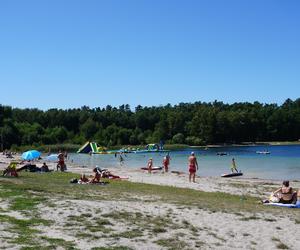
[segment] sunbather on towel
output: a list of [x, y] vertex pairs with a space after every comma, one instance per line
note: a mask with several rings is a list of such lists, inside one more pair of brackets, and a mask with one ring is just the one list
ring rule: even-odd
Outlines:
[[269, 200], [263, 201], [266, 202], [271, 202], [287, 204], [296, 203], [297, 197], [297, 193], [293, 191], [292, 187], [289, 186], [289, 181], [283, 181], [282, 187], [273, 192]]
[[90, 181], [89, 179], [89, 183], [98, 183], [100, 182], [101, 174], [98, 169], [99, 168], [95, 168], [93, 169], [94, 175], [93, 177]]

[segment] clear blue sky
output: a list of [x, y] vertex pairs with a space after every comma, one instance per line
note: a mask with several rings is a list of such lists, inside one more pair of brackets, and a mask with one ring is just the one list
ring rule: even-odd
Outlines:
[[287, 98], [294, 99], [300, 97], [300, 1], [294, 0], [218, 0], [184, 0], [180, 1], [170, 0], [109, 0], [105, 1], [97, 0], [41, 0], [31, 1], [0, 0], [0, 103], [17, 107], [35, 107], [46, 109], [53, 107], [64, 108], [79, 107], [85, 105], [92, 107], [103, 107], [109, 104], [115, 106], [128, 103], [133, 107], [137, 105], [158, 105], [170, 103], [219, 100], [230, 103], [238, 101], [253, 101], [282, 103]]

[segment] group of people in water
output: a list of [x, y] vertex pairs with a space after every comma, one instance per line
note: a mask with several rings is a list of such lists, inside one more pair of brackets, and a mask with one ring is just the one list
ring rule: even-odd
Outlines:
[[[196, 173], [199, 168], [198, 164], [197, 159], [194, 152], [191, 152], [190, 156], [188, 158], [188, 166], [189, 178], [189, 182], [195, 182], [196, 174]], [[167, 155], [163, 157], [163, 161], [162, 161], [164, 172], [168, 172], [169, 170], [170, 161], [171, 159], [169, 153]], [[153, 169], [153, 158], [150, 158], [148, 161], [147, 165], [148, 173], [151, 173]], [[236, 159], [232, 158], [231, 171], [233, 174], [234, 172], [238, 173], [238, 171], [235, 160]]]

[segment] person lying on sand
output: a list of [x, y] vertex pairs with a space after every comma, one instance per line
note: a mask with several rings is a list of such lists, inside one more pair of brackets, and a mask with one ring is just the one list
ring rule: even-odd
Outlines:
[[120, 176], [115, 175], [111, 173], [111, 172], [106, 169], [104, 170], [102, 170], [101, 173], [101, 178], [117, 179], [121, 178], [120, 177]]
[[287, 204], [296, 203], [297, 199], [297, 193], [293, 191], [292, 187], [289, 186], [289, 181], [283, 181], [282, 187], [278, 189], [274, 192], [271, 195], [269, 200], [265, 200], [264, 203], [272, 202], [275, 203], [280, 203]]

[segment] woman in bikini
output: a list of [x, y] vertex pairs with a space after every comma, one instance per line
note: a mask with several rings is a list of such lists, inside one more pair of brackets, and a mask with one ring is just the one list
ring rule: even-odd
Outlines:
[[195, 184], [195, 178], [196, 172], [198, 169], [198, 165], [197, 160], [195, 156], [194, 152], [192, 152], [191, 155], [188, 160], [189, 166], [189, 182], [191, 182], [191, 178]]
[[296, 200], [297, 193], [293, 191], [292, 187], [289, 186], [289, 181], [283, 181], [282, 187], [277, 190], [272, 194], [279, 199], [279, 203], [290, 204], [290, 203], [294, 203]]

